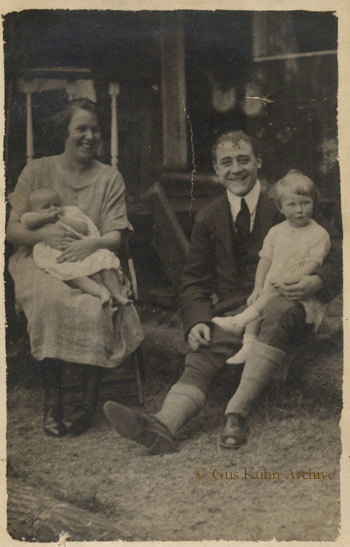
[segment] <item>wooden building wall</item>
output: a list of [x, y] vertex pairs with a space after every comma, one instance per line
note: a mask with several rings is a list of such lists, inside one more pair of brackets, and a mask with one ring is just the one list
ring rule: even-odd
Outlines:
[[[109, 81], [117, 81], [121, 87], [118, 101], [119, 165], [126, 182], [130, 211], [137, 230], [133, 242], [138, 258], [138, 271], [147, 283], [157, 278], [159, 271], [152, 244], [153, 217], [149, 200], [143, 197], [154, 182], [160, 181], [185, 235], [189, 237], [196, 211], [222, 191], [215, 178], [212, 167], [211, 146], [216, 133], [224, 125], [247, 128], [261, 138], [263, 157], [262, 180], [269, 185], [291, 168], [300, 168], [315, 180], [323, 196], [329, 200], [329, 214], [339, 218], [340, 185], [337, 151], [337, 20], [333, 13], [312, 12], [186, 11], [164, 12], [147, 12], [29, 10], [5, 15], [4, 19], [6, 107], [6, 132], [5, 149], [7, 189], [11, 190], [25, 161], [25, 95], [18, 90], [18, 81], [26, 69], [71, 67], [90, 69], [104, 125], [102, 159], [108, 163], [110, 110]], [[58, 151], [58, 143], [49, 141], [41, 129], [41, 119], [60, 109], [67, 97], [63, 92], [49, 94], [45, 101], [39, 92], [32, 95], [37, 157]]]
[[[106, 128], [104, 133], [105, 151], [108, 150], [110, 100], [107, 83], [112, 79], [121, 85], [118, 99], [120, 166], [130, 192], [136, 197], [162, 174], [162, 182], [174, 181], [180, 191], [182, 180], [198, 182], [212, 180], [210, 146], [217, 127], [227, 119], [262, 133], [268, 143], [265, 176], [272, 181], [290, 166], [301, 167], [313, 176], [322, 178], [336, 155], [337, 133], [336, 113], [337, 105], [337, 19], [332, 13], [219, 11], [143, 12], [29, 10], [6, 15], [4, 19], [7, 130], [6, 135], [6, 152], [9, 186], [13, 185], [24, 158], [25, 96], [18, 92], [17, 83], [24, 69], [67, 66], [90, 69], [96, 84], [96, 91]], [[66, 99], [64, 95], [54, 94], [44, 101], [39, 94], [33, 97], [34, 121], [38, 156], [47, 153], [47, 139], [40, 136], [39, 121], [53, 111], [58, 110]], [[324, 181], [322, 189], [334, 198], [339, 192]]]

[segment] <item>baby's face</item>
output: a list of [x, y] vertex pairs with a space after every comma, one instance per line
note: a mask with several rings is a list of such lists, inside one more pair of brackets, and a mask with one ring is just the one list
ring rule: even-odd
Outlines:
[[63, 213], [62, 205], [59, 197], [55, 194], [48, 194], [45, 196], [40, 196], [36, 201], [33, 207], [33, 210], [38, 213], [50, 213], [59, 215]]

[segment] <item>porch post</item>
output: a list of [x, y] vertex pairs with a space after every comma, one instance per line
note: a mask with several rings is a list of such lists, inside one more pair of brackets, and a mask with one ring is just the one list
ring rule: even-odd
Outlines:
[[185, 48], [184, 43], [184, 34], [183, 19], [181, 14], [176, 13], [172, 14], [162, 15], [161, 45], [161, 83], [162, 105], [163, 145], [163, 169], [184, 169], [188, 168], [187, 135], [186, 102]]
[[118, 138], [117, 115], [117, 96], [120, 90], [118, 83], [111, 82], [109, 86], [109, 93], [111, 96], [111, 165], [114, 167], [118, 167]]
[[28, 90], [26, 92], [26, 155], [27, 163], [29, 163], [33, 160], [34, 152], [34, 142], [33, 131], [32, 108], [32, 91]]

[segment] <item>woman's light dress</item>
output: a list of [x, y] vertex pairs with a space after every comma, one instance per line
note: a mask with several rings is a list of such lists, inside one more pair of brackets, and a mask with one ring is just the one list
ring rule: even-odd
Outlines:
[[[133, 305], [123, 306], [114, 314], [108, 303], [102, 306], [101, 300], [53, 277], [36, 266], [33, 259], [32, 248], [22, 246], [16, 250], [9, 262], [9, 270], [14, 280], [16, 300], [22, 308], [27, 318], [32, 354], [36, 359], [54, 358], [69, 362], [94, 365], [109, 368], [118, 366], [124, 358], [138, 347], [143, 339], [143, 335], [138, 315]], [[64, 206], [74, 205], [89, 217], [102, 235], [114, 230], [133, 231], [127, 218], [124, 195], [125, 191], [123, 178], [117, 169], [94, 160], [94, 176], [78, 186], [58, 166], [57, 158], [52, 156], [35, 160], [26, 166], [20, 176], [14, 192], [9, 196], [9, 202], [20, 217], [29, 210], [28, 197], [36, 189], [43, 187], [53, 189], [58, 193]]]

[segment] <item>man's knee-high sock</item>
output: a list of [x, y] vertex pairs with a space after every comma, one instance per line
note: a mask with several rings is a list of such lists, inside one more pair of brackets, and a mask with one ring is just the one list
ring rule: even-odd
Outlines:
[[244, 367], [239, 387], [229, 402], [226, 408], [225, 414], [232, 413], [237, 413], [247, 417], [249, 413], [252, 405], [263, 390], [270, 382], [279, 368], [282, 366], [285, 360], [285, 352], [272, 346], [256, 341], [253, 342], [249, 356]]
[[171, 433], [175, 434], [177, 430], [201, 410], [204, 405], [206, 397], [204, 393], [195, 386], [186, 383], [178, 382], [169, 391], [161, 409], [155, 416], [168, 427]]

